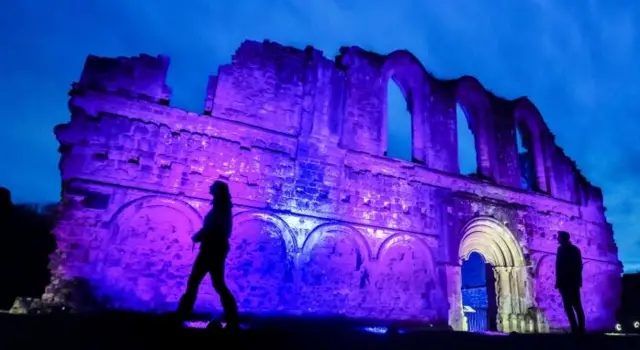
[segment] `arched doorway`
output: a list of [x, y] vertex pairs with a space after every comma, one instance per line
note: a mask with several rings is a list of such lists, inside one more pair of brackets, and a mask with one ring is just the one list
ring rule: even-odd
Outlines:
[[[471, 220], [463, 229], [458, 255], [461, 264], [470, 259], [481, 257], [484, 263], [490, 265], [488, 272], [494, 274], [487, 281], [493, 282], [493, 286], [496, 304], [491, 311], [491, 303], [487, 303], [487, 311], [495, 314], [487, 316], [487, 330], [494, 329], [501, 332], [530, 332], [533, 328], [531, 322], [527, 316], [527, 311], [531, 305], [526, 286], [527, 276], [523, 253], [510, 230], [493, 218], [485, 217], [479, 217]], [[460, 320], [465, 320], [462, 302], [462, 289], [464, 276], [460, 273], [455, 277], [459, 279], [460, 302], [458, 306]], [[464, 324], [462, 329], [468, 329]]]

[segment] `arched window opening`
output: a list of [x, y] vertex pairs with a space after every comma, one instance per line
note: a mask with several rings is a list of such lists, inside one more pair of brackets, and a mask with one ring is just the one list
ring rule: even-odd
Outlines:
[[459, 172], [463, 175], [477, 175], [478, 170], [477, 167], [477, 156], [475, 146], [475, 138], [471, 130], [469, 120], [466, 113], [460, 105], [461, 104], [456, 104], [456, 120], [457, 130], [458, 152]]
[[517, 155], [520, 174], [520, 184], [522, 189], [529, 190], [537, 190], [535, 164], [533, 154], [533, 149], [531, 146], [531, 135], [525, 127], [519, 126], [516, 129]]
[[387, 127], [387, 147], [386, 156], [408, 161], [412, 161], [412, 118], [407, 101], [400, 87], [391, 79], [389, 78], [387, 90], [387, 119], [386, 123]]

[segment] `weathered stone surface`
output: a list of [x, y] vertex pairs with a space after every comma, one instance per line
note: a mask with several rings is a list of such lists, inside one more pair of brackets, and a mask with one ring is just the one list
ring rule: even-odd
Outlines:
[[[390, 321], [401, 320], [449, 324], [458, 329], [464, 328], [460, 292], [460, 261], [476, 250], [494, 265], [498, 303], [498, 327], [504, 331], [545, 331], [567, 325], [552, 282], [557, 230], [568, 230], [583, 253], [585, 264], [584, 298], [590, 330], [612, 326], [619, 293], [620, 266], [610, 224], [605, 219], [601, 190], [591, 185], [558, 146], [534, 105], [526, 97], [509, 102], [490, 93], [473, 77], [441, 82], [426, 71], [415, 57], [403, 50], [383, 56], [350, 46], [332, 62], [312, 47], [300, 50], [269, 42], [246, 41], [208, 84], [203, 115], [169, 107], [170, 91], [164, 81], [169, 62], [165, 57], [89, 58], [81, 78], [70, 93], [71, 121], [54, 129], [60, 143], [63, 195], [56, 233], [59, 248], [52, 261], [55, 278], [43, 298], [48, 304], [73, 304], [68, 281], [87, 281], [97, 302], [115, 308], [155, 311], [173, 309], [184, 288], [195, 254], [190, 239], [209, 208], [208, 186], [219, 178], [229, 183], [234, 201], [234, 226], [226, 276], [243, 312], [334, 315]], [[413, 163], [386, 157], [386, 84], [392, 78], [405, 94], [413, 120]], [[469, 177], [458, 174], [456, 127], [455, 103], [462, 105], [476, 140], [478, 175]], [[207, 277], [197, 307], [201, 310], [219, 309], [219, 303]], [[518, 162], [515, 129], [522, 130], [530, 161]], [[521, 164], [527, 164], [528, 189], [522, 189]]]

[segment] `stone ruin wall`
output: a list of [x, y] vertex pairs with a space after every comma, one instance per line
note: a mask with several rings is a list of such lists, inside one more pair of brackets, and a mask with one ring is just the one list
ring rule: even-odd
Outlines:
[[[202, 115], [168, 106], [172, 90], [164, 84], [169, 64], [167, 57], [88, 58], [81, 77], [70, 92], [71, 121], [54, 129], [60, 144], [63, 189], [60, 218], [56, 230], [58, 250], [51, 262], [55, 277], [43, 299], [49, 303], [72, 303], [77, 297], [70, 281], [87, 281], [96, 297], [113, 308], [152, 311], [172, 310], [183, 290], [195, 255], [190, 239], [209, 209], [208, 187], [216, 178], [229, 182], [234, 202], [234, 230], [227, 272], [231, 289], [236, 293], [242, 312], [344, 315], [354, 318], [446, 323], [460, 295], [455, 281], [460, 265], [458, 250], [464, 226], [473, 218], [491, 218], [512, 231], [526, 259], [523, 308], [540, 311], [551, 328], [567, 325], [554, 284], [555, 232], [561, 228], [571, 232], [575, 243], [582, 249], [585, 263], [584, 301], [591, 329], [611, 326], [618, 301], [620, 266], [610, 224], [605, 219], [601, 191], [589, 183], [557, 144], [535, 106], [526, 98], [509, 101], [496, 97], [471, 76], [445, 82], [432, 77], [409, 52], [399, 51], [383, 56], [354, 47], [344, 48], [333, 62], [311, 47], [301, 50], [273, 43], [245, 41], [228, 64], [220, 67], [218, 75], [210, 77]], [[413, 163], [386, 157], [386, 83], [392, 78], [405, 94], [413, 120]], [[455, 103], [466, 110], [478, 153], [478, 174], [474, 177], [458, 175]], [[525, 128], [527, 145], [535, 157], [535, 191], [520, 190], [515, 128]], [[197, 306], [199, 310], [220, 309], [207, 277]], [[603, 294], [604, 284], [612, 290]]]

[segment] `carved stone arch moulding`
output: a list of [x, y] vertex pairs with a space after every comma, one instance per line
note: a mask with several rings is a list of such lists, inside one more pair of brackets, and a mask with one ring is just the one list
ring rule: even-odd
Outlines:
[[109, 233], [101, 245], [101, 249], [95, 283], [99, 286], [99, 294], [106, 296], [118, 307], [136, 310], [163, 310], [173, 307], [182, 293], [195, 256], [191, 239], [192, 235], [200, 228], [203, 220], [199, 213], [188, 203], [179, 199], [165, 196], [151, 195], [135, 199], [125, 204], [116, 211], [108, 223]]
[[[234, 292], [241, 312], [259, 313], [284, 311], [295, 308], [295, 280], [294, 276], [295, 268], [295, 257], [298, 250], [293, 232], [287, 223], [275, 214], [261, 211], [249, 210], [235, 214], [233, 218], [233, 228], [230, 240], [231, 247], [227, 260], [226, 271], [230, 289]], [[214, 300], [217, 306], [218, 301]]]
[[504, 225], [494, 218], [486, 216], [481, 216], [471, 220], [461, 229], [462, 237], [460, 241], [459, 252], [459, 259], [464, 260], [468, 259], [471, 253], [476, 252], [482, 255], [488, 263], [495, 267], [525, 267], [525, 262], [524, 255], [520, 246], [512, 232]]
[[300, 273], [299, 296], [299, 306], [302, 312], [313, 314], [326, 314], [337, 313], [352, 317], [372, 317], [376, 311], [371, 307], [368, 298], [370, 275], [368, 264], [371, 257], [371, 250], [367, 240], [360, 231], [353, 227], [342, 223], [331, 222], [317, 226], [307, 237], [303, 245], [299, 260]]
[[[497, 330], [504, 332], [529, 332], [536, 328], [537, 321], [527, 314], [532, 304], [527, 286], [529, 278], [522, 249], [512, 232], [504, 225], [492, 217], [477, 217], [470, 220], [462, 229], [458, 256], [461, 262], [467, 259], [473, 251], [479, 253], [493, 268], [495, 278], [497, 302], [498, 306], [497, 314]], [[460, 313], [462, 319], [462, 306], [457, 302], [451, 307], [459, 307], [453, 313]], [[459, 290], [461, 280], [457, 285]], [[454, 291], [459, 294], [460, 290]]]

